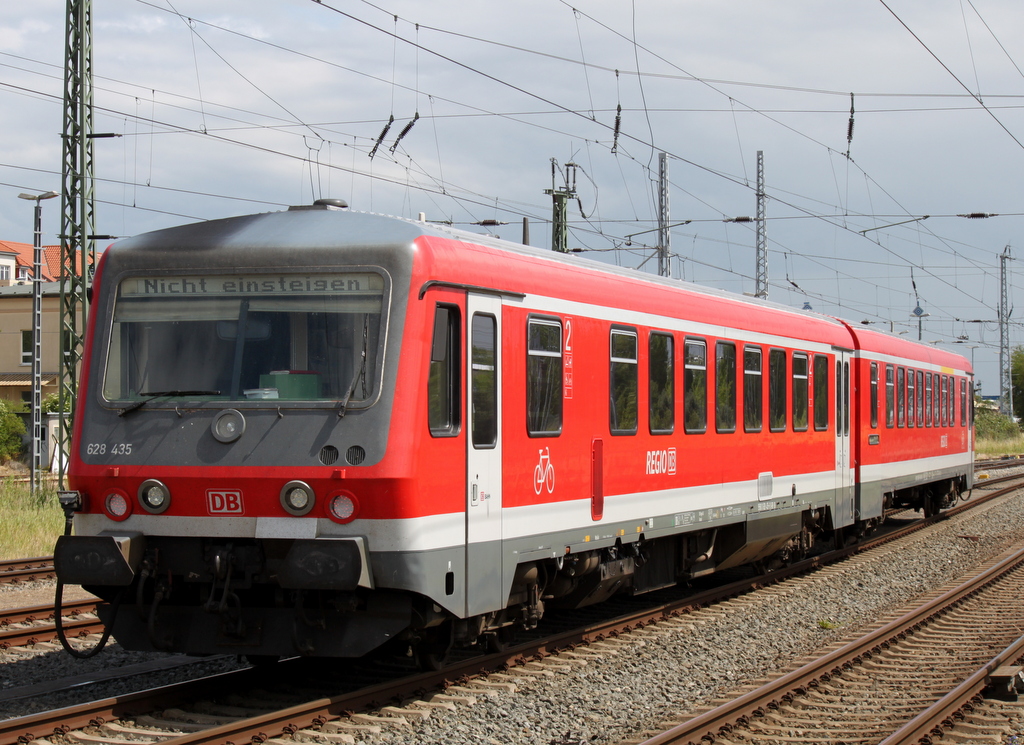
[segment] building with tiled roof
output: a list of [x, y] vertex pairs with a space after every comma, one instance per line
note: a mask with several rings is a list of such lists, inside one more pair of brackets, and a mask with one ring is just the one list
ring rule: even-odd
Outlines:
[[[20, 283], [29, 283], [33, 274], [34, 258], [34, 247], [30, 244], [0, 240], [0, 287]], [[60, 246], [43, 247], [43, 260], [41, 268], [44, 281], [53, 281], [58, 275], [53, 272], [47, 253], [55, 249], [57, 257], [56, 266], [59, 273], [59, 266]]]

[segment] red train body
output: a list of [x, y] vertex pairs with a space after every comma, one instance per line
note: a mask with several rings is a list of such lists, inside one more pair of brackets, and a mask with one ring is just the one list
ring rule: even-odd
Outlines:
[[74, 535], [61, 538], [54, 554], [62, 581], [83, 584], [110, 603], [103, 616], [123, 645], [206, 654], [359, 656], [386, 644], [416, 648], [429, 659], [455, 644], [498, 642], [516, 625], [534, 625], [548, 606], [581, 606], [620, 592], [641, 593], [739, 564], [781, 562], [805, 554], [819, 539], [850, 538], [880, 522], [891, 506], [937, 511], [972, 486], [972, 369], [963, 357], [823, 316], [444, 228], [320, 206], [159, 231], [116, 243], [106, 252], [96, 279], [69, 474], [79, 501]]

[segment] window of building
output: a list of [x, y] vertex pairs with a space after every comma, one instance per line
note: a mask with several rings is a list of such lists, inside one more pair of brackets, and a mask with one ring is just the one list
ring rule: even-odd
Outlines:
[[760, 347], [744, 347], [744, 430], [750, 432], [761, 432], [763, 415], [762, 410], [763, 395], [762, 368], [762, 351]]
[[11, 266], [7, 264], [0, 264], [0, 280], [6, 281], [11, 279]]
[[638, 425], [638, 389], [637, 334], [636, 330], [625, 330], [613, 329], [610, 338], [610, 426], [612, 434], [636, 434]]
[[656, 332], [652, 332], [649, 338], [649, 426], [651, 434], [671, 434], [674, 430], [674, 410], [675, 406], [674, 385], [674, 338], [669, 334]]
[[792, 358], [792, 405], [793, 427], [794, 431], [806, 431], [808, 427], [809, 412], [808, 399], [809, 392], [808, 381], [808, 358], [805, 353], [794, 352]]
[[829, 384], [828, 380], [829, 368], [828, 358], [823, 355], [815, 355], [814, 360], [813, 378], [814, 394], [814, 425], [816, 431], [827, 431], [829, 423]]
[[687, 339], [684, 343], [684, 430], [688, 433], [702, 433], [706, 431], [707, 421], [707, 355], [706, 344], [704, 340]]
[[451, 436], [458, 433], [460, 425], [460, 373], [459, 312], [457, 307], [439, 304], [435, 310], [434, 325], [428, 381], [428, 421], [431, 434], [435, 436]]
[[530, 436], [552, 436], [560, 434], [562, 428], [563, 400], [562, 326], [560, 321], [553, 319], [530, 318], [527, 325], [527, 429]]
[[731, 342], [719, 341], [716, 345], [716, 431], [724, 433], [735, 431], [737, 418], [736, 389], [737, 361], [735, 345]]
[[21, 330], [22, 340], [22, 344], [21, 365], [31, 365], [33, 358], [33, 330]]

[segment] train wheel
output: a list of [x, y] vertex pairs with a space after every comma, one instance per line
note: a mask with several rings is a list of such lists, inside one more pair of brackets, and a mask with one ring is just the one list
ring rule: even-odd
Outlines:
[[452, 623], [448, 622], [427, 631], [423, 639], [416, 645], [415, 652], [418, 663], [421, 669], [428, 671], [438, 671], [443, 669], [447, 663], [454, 644], [454, 627]]
[[506, 626], [489, 633], [485, 637], [485, 646], [488, 653], [500, 653], [505, 651], [515, 643], [516, 635], [516, 629], [512, 626]]

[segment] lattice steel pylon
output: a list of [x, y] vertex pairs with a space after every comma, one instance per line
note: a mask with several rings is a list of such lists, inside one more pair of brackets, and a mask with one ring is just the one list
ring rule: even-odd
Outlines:
[[670, 211], [669, 186], [669, 174], [668, 157], [666, 152], [660, 152], [659, 157], [659, 186], [658, 190], [659, 200], [658, 249], [658, 275], [664, 277], [671, 277], [671, 266], [670, 262], [671, 254]]
[[72, 412], [60, 419], [57, 460], [59, 471], [59, 488], [63, 488], [67, 455], [70, 451], [71, 420], [74, 416], [78, 390], [78, 375], [86, 326], [88, 302], [87, 291], [95, 255], [93, 239], [95, 220], [93, 141], [92, 31], [92, 0], [66, 0], [66, 29], [63, 148], [62, 173], [63, 180], [62, 201], [60, 292], [61, 308], [59, 410]]
[[577, 198], [576, 191], [576, 164], [572, 162], [566, 163], [564, 177], [565, 186], [561, 188], [556, 188], [556, 175], [559, 171], [556, 159], [551, 157], [552, 181], [552, 189], [544, 189], [544, 193], [552, 196], [553, 203], [552, 220], [552, 251], [564, 253], [568, 253], [568, 235], [567, 204], [568, 200]]
[[768, 269], [766, 223], [766, 199], [764, 181], [763, 151], [758, 150], [757, 155], [757, 178], [756, 249], [756, 277], [755, 296], [764, 299], [768, 299]]
[[1007, 416], [1013, 417], [1012, 376], [1012, 370], [1008, 328], [1010, 311], [1008, 307], [1008, 284], [1006, 266], [1006, 261], [1013, 258], [1010, 254], [1010, 248], [1008, 244], [1000, 256], [1000, 286], [999, 323], [1000, 343], [999, 354], [1000, 376], [1000, 389], [999, 412]]

